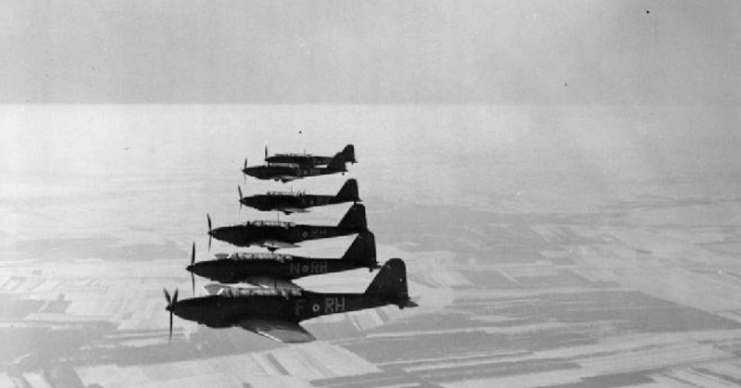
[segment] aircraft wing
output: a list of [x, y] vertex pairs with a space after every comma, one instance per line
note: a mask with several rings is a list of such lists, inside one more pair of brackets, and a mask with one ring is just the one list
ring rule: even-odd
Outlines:
[[217, 295], [220, 291], [222, 289], [226, 287], [229, 287], [218, 283], [210, 283], [203, 286], [203, 291], [208, 295]]
[[223, 291], [221, 290], [231, 289], [248, 288], [246, 287], [241, 287], [233, 286], [217, 283], [210, 283], [201, 287], [206, 295], [218, 295]]
[[276, 210], [286, 213], [305, 213], [309, 212], [308, 210], [300, 208], [288, 207], [276, 207], [275, 211]]
[[281, 175], [273, 178], [279, 180], [284, 183], [298, 179], [300, 179], [300, 177], [288, 175]]
[[294, 248], [298, 248], [298, 245], [278, 240], [266, 240], [256, 244], [269, 249]]
[[246, 318], [239, 321], [238, 325], [247, 330], [274, 340], [284, 343], [301, 343], [313, 341], [317, 339], [307, 331], [298, 323], [270, 318]]
[[302, 288], [297, 285], [289, 280], [281, 278], [269, 276], [254, 276], [243, 279], [244, 282], [254, 286], [265, 288], [288, 289], [302, 290]]

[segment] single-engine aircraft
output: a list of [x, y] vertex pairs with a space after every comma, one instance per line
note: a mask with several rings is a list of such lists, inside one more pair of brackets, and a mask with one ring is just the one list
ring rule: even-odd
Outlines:
[[250, 221], [240, 224], [212, 229], [211, 218], [207, 215], [209, 231], [209, 249], [211, 244], [211, 237], [224, 241], [236, 246], [245, 247], [255, 245], [264, 247], [272, 252], [281, 248], [293, 248], [297, 247], [296, 243], [304, 241], [342, 236], [367, 231], [367, 224], [365, 208], [362, 204], [354, 204], [336, 226], [324, 226], [297, 224], [291, 222], [273, 221]]
[[302, 178], [340, 173], [344, 174], [347, 170], [345, 163], [345, 156], [341, 153], [337, 153], [326, 166], [312, 166], [293, 163], [269, 163], [264, 165], [254, 166], [248, 166], [248, 162], [246, 158], [242, 172], [246, 175], [251, 176], [263, 180], [271, 180], [280, 181], [284, 183]]
[[195, 285], [194, 274], [221, 283], [233, 283], [242, 282], [261, 287], [284, 288], [300, 288], [292, 280], [303, 277], [363, 268], [373, 269], [380, 268], [376, 258], [375, 238], [372, 232], [366, 231], [359, 234], [341, 258], [315, 258], [273, 253], [237, 252], [229, 254], [216, 254], [216, 260], [195, 262], [195, 247], [191, 256], [191, 263], [186, 269], [191, 273], [193, 292], [195, 292]]
[[[265, 162], [270, 163], [289, 163], [298, 164], [304, 166], [317, 166], [329, 164], [332, 159], [330, 156], [320, 156], [303, 153], [292, 153], [276, 154], [268, 157], [267, 145], [265, 148]], [[346, 162], [357, 163], [355, 158], [354, 147], [351, 143], [345, 147], [341, 153], [343, 154]]]
[[264, 194], [254, 195], [246, 197], [242, 196], [241, 187], [238, 187], [240, 207], [240, 211], [242, 205], [251, 207], [261, 211], [280, 211], [286, 214], [307, 212], [309, 208], [319, 206], [338, 204], [352, 201], [356, 203], [360, 201], [358, 190], [358, 185], [356, 179], [349, 179], [342, 187], [336, 195], [319, 195], [307, 194], [304, 192], [279, 192], [275, 191]]
[[178, 301], [177, 289], [171, 297], [168, 291], [164, 290], [167, 305], [166, 309], [170, 314], [170, 340], [172, 337], [173, 315], [214, 328], [240, 327], [271, 339], [286, 343], [299, 343], [312, 341], [316, 338], [301, 326], [299, 322], [320, 316], [379, 307], [391, 304], [397, 305], [401, 309], [418, 305], [410, 299], [408, 294], [405, 264], [401, 259], [395, 258], [389, 260], [381, 269], [364, 293], [320, 293], [297, 289], [255, 288], [244, 288], [220, 286], [206, 288], [215, 294]]

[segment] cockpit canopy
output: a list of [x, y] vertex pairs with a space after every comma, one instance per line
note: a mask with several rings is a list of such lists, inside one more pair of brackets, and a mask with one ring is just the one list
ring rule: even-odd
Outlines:
[[297, 197], [305, 195], [305, 191], [300, 191], [292, 192], [294, 191], [289, 192], [279, 191], [270, 191], [265, 194], [268, 196], [276, 196], [293, 197]]

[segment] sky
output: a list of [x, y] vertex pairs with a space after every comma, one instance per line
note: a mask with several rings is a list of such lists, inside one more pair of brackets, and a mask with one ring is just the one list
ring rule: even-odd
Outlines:
[[338, 1], [171, 1], [49, 1], [0, 2], [0, 52], [0, 102], [7, 103], [279, 104], [284, 103], [333, 104], [419, 103], [458, 104], [738, 104], [741, 94], [741, 26], [741, 4], [735, 1], [557, 1]]

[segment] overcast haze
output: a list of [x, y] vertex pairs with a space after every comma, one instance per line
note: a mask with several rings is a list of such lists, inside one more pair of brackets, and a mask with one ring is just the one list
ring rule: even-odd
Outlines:
[[0, 16], [0, 53], [0, 102], [78, 103], [562, 103], [739, 103], [741, 79], [737, 70], [741, 61], [741, 4], [736, 1], [472, 1], [175, 1], [78, 1], [53, 2], [36, 1], [4, 2]]

